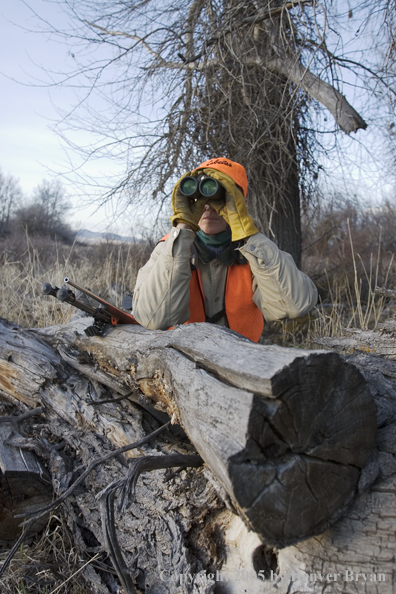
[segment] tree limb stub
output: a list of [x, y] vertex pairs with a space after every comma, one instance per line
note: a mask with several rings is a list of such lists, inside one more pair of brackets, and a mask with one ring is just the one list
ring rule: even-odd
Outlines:
[[[218, 481], [227, 492], [237, 512], [260, 537], [263, 542], [280, 548], [322, 532], [341, 515], [355, 495], [360, 474], [371, 453], [376, 429], [376, 408], [363, 377], [353, 365], [347, 364], [335, 353], [256, 345], [229, 330], [208, 324], [190, 324], [167, 332], [149, 331], [140, 327], [118, 327], [110, 330], [105, 338], [78, 336], [72, 345], [83, 355], [88, 353], [91, 361], [113, 381], [130, 387], [138, 385], [142, 393], [158, 408], [165, 411], [181, 424], [195, 447]], [[51, 340], [62, 342], [62, 333], [70, 336], [70, 328], [59, 327]]]
[[318, 101], [328, 109], [335, 119], [340, 128], [347, 134], [355, 132], [359, 129], [367, 129], [367, 124], [340, 92], [331, 85], [322, 80], [307, 69], [300, 63], [292, 58], [282, 57], [275, 57], [265, 62], [265, 66], [269, 69], [284, 75]]

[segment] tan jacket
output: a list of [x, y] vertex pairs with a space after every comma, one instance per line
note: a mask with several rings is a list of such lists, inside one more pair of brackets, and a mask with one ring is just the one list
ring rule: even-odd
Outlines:
[[[190, 299], [189, 286], [191, 275], [190, 261], [191, 253], [190, 249], [195, 236], [193, 231], [173, 227], [168, 238], [157, 245], [145, 266], [139, 271], [134, 292], [133, 305], [133, 314], [139, 323], [147, 328], [165, 330], [172, 326], [186, 322], [190, 316], [189, 303]], [[252, 277], [253, 301], [262, 312], [265, 320], [270, 321], [286, 318], [294, 318], [304, 315], [314, 307], [317, 301], [317, 290], [311, 279], [298, 269], [291, 255], [282, 251], [262, 233], [257, 233], [247, 239], [243, 247], [238, 248], [251, 265]], [[205, 298], [206, 315], [210, 317], [222, 310], [227, 272], [227, 267], [215, 259], [207, 264], [199, 263]], [[226, 325], [226, 321], [224, 317], [217, 322], [221, 325]]]

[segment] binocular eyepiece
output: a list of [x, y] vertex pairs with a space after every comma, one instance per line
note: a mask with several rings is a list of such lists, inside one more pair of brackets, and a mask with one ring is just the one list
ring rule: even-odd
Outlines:
[[206, 176], [200, 176], [197, 178], [190, 176], [185, 176], [180, 183], [179, 189], [182, 195], [191, 199], [196, 199], [202, 197], [202, 196], [214, 200], [225, 200], [225, 189], [216, 179]]

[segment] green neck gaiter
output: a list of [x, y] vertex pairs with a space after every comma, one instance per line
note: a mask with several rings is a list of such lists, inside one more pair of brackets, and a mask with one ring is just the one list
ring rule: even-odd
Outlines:
[[210, 247], [217, 248], [216, 250], [222, 251], [223, 249], [227, 248], [231, 241], [231, 229], [227, 229], [219, 234], [213, 235], [209, 235], [200, 230], [197, 232], [197, 236], [201, 242]]

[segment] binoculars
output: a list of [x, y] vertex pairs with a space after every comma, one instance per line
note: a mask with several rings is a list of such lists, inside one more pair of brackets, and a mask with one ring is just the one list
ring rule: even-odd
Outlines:
[[225, 200], [225, 188], [215, 179], [208, 176], [198, 176], [197, 178], [190, 176], [185, 176], [180, 183], [179, 189], [183, 196], [193, 199], [197, 199], [202, 196], [213, 200]]

